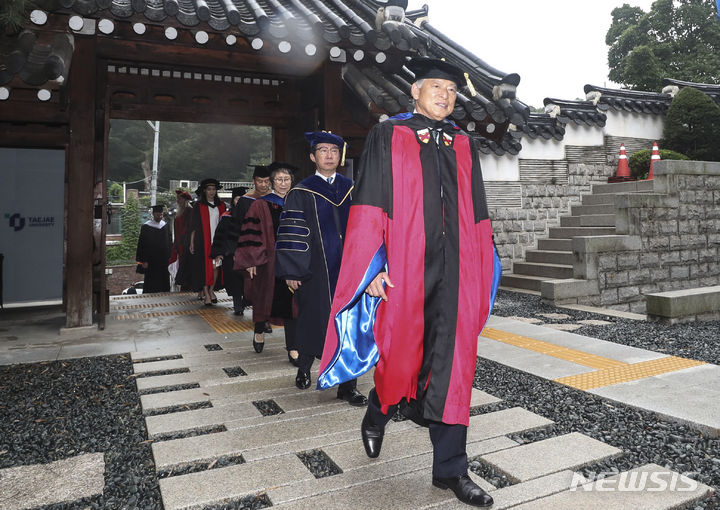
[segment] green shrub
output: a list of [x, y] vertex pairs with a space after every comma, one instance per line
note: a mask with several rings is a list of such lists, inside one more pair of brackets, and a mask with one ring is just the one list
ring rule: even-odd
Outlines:
[[[647, 178], [649, 172], [652, 150], [640, 150], [631, 155], [628, 161], [631, 175], [639, 180]], [[670, 150], [661, 149], [659, 152], [660, 154], [661, 160], [688, 160], [689, 158], [683, 154]]]
[[698, 161], [720, 161], [720, 143], [718, 143], [718, 134], [720, 130], [720, 107], [707, 95], [691, 87], [684, 87], [674, 98], [668, 110], [665, 121], [662, 146], [666, 148], [686, 154], [690, 159]]

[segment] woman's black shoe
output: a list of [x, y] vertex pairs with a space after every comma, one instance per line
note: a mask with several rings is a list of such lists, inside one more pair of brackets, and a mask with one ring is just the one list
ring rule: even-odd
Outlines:
[[213, 298], [212, 300], [211, 298], [211, 302], [212, 304], [216, 304], [218, 303], [218, 299], [217, 298]]
[[262, 342], [258, 342], [257, 343], [256, 338], [258, 334], [254, 334], [253, 339], [253, 347], [256, 353], [260, 353], [263, 351], [264, 345], [264, 341]]
[[269, 322], [266, 322], [265, 325], [264, 329], [264, 333], [272, 333], [272, 329]]
[[288, 351], [288, 359], [291, 364], [296, 367], [298, 367], [298, 358], [293, 358]]

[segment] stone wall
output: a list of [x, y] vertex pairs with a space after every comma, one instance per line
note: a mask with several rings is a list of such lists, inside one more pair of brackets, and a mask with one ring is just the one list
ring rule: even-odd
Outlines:
[[618, 239], [602, 247], [596, 241], [594, 249], [583, 248], [578, 253], [575, 242], [576, 259], [582, 262], [584, 277], [597, 278], [599, 296], [587, 296], [585, 302], [638, 313], [646, 313], [645, 294], [698, 287], [720, 285], [720, 163], [681, 161], [662, 161], [654, 165], [654, 193], [618, 195], [616, 199]]
[[108, 267], [108, 270], [112, 270], [112, 274], [107, 275], [107, 285], [110, 295], [117, 295], [121, 294], [123, 290], [135, 282], [143, 280], [143, 275], [136, 273], [136, 265], [132, 265]]

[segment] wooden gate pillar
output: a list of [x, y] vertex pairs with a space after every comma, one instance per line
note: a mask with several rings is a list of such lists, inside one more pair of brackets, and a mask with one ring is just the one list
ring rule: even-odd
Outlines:
[[96, 56], [95, 39], [79, 36], [75, 40], [75, 48], [68, 82], [69, 90], [69, 112], [70, 138], [67, 160], [67, 205], [65, 277], [66, 327], [90, 326], [93, 322], [92, 267], [93, 245], [93, 192], [95, 177], [95, 146]]

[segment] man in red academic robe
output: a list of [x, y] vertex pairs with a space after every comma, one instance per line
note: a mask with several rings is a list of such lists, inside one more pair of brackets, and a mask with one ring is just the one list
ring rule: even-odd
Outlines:
[[412, 89], [416, 112], [400, 115], [374, 126], [366, 140], [354, 193], [341, 268], [318, 380], [319, 388], [330, 387], [374, 367], [375, 389], [370, 392], [368, 410], [360, 428], [366, 452], [371, 458], [379, 455], [386, 426], [398, 408], [408, 417], [429, 428], [433, 449], [433, 486], [453, 490], [460, 501], [477, 506], [490, 506], [493, 499], [467, 476], [466, 440], [472, 387], [476, 364], [477, 339], [489, 315], [501, 270], [494, 246], [477, 150], [469, 136], [445, 118], [453, 111], [458, 87], [464, 81], [459, 69], [443, 61], [424, 58], [414, 59], [407, 64], [416, 77]]

